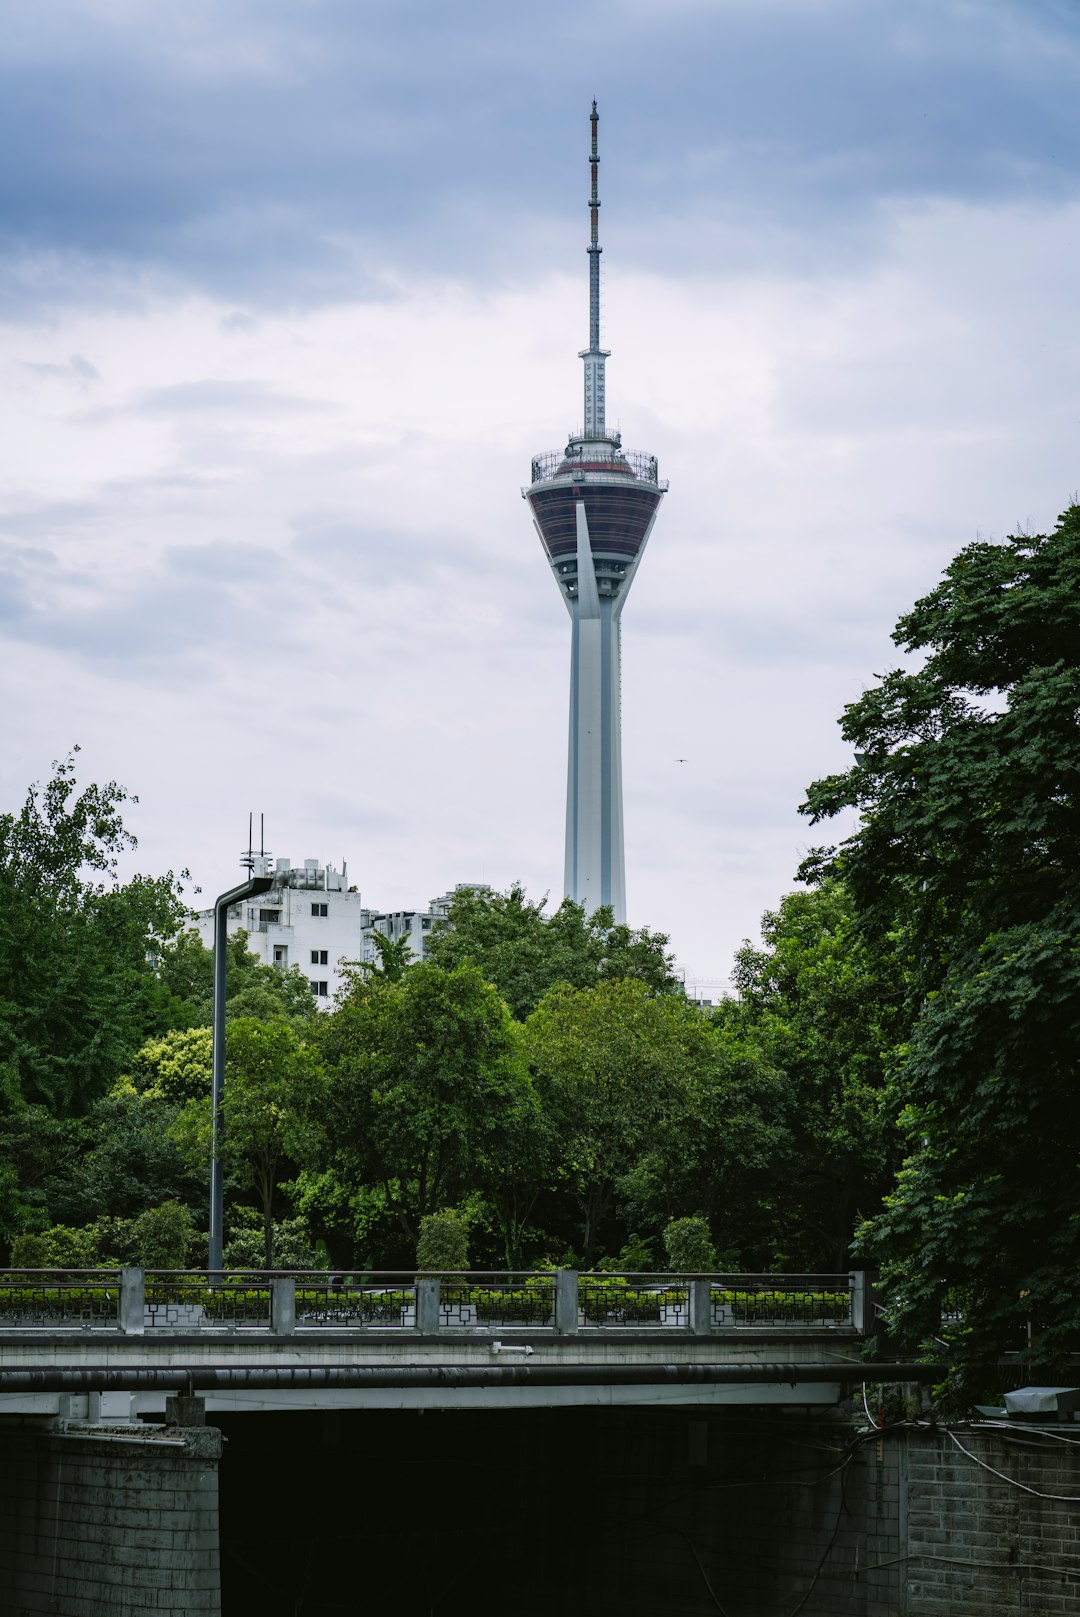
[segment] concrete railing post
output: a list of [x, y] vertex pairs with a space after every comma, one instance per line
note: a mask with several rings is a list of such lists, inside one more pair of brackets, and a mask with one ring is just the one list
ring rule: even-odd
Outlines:
[[694, 1279], [688, 1282], [689, 1300], [689, 1322], [692, 1333], [699, 1336], [711, 1334], [711, 1282], [707, 1279]]
[[438, 1335], [440, 1328], [440, 1280], [436, 1277], [416, 1277], [416, 1327], [422, 1335]]
[[578, 1272], [570, 1269], [558, 1269], [555, 1273], [555, 1288], [554, 1297], [555, 1333], [562, 1335], [572, 1335], [578, 1332]]
[[142, 1267], [123, 1267], [120, 1271], [120, 1280], [118, 1300], [118, 1327], [125, 1334], [145, 1334], [145, 1273]]
[[294, 1277], [273, 1277], [270, 1282], [271, 1294], [271, 1331], [278, 1335], [290, 1335], [294, 1333], [296, 1324], [296, 1282]]
[[849, 1272], [851, 1326], [862, 1335], [866, 1335], [871, 1328], [870, 1311], [871, 1289], [869, 1283], [869, 1277], [865, 1269]]

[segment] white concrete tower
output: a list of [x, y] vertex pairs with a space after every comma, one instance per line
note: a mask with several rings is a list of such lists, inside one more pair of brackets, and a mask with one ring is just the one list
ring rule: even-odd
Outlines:
[[598, 116], [595, 100], [591, 110], [589, 288], [589, 347], [580, 354], [584, 364], [584, 427], [569, 439], [565, 450], [533, 458], [531, 483], [523, 492], [571, 618], [571, 676], [564, 891], [590, 913], [601, 905], [611, 905], [616, 922], [626, 921], [621, 749], [620, 626], [622, 610], [667, 485], [658, 480], [657, 458], [622, 450], [620, 433], [606, 431], [605, 363], [609, 353], [600, 347], [600, 247], [598, 237]]

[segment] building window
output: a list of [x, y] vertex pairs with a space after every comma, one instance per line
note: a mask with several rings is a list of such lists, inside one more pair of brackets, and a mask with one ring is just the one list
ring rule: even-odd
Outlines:
[[288, 961], [288, 951], [287, 946], [274, 946], [273, 961], [275, 967], [283, 968], [287, 967]]
[[311, 913], [313, 917], [327, 917], [328, 913], [328, 903], [312, 903], [311, 908]]
[[328, 997], [328, 981], [310, 979], [309, 984], [312, 994], [318, 997]]
[[323, 965], [328, 964], [328, 950], [324, 949], [322, 950], [312, 949], [310, 952], [310, 964]]
[[259, 920], [263, 923], [278, 923], [280, 920], [281, 909], [260, 909], [259, 914]]

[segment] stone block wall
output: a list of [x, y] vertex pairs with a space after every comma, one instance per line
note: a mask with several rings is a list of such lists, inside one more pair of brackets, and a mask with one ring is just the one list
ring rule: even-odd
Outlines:
[[[905, 1617], [1074, 1617], [1080, 1610], [1080, 1426], [1058, 1428], [1054, 1436], [1040, 1436], [1017, 1423], [1010, 1431], [957, 1429], [956, 1439], [975, 1459], [969, 1458], [945, 1431], [914, 1430], [904, 1435], [907, 1471], [905, 1541]], [[985, 1465], [1011, 1479], [1009, 1483], [992, 1474]]]
[[6, 1617], [182, 1617], [212, 1617], [221, 1611], [218, 1530], [218, 1461], [221, 1450], [220, 1433], [205, 1427], [161, 1433], [134, 1428], [50, 1430], [8, 1417], [0, 1425], [0, 1605]]

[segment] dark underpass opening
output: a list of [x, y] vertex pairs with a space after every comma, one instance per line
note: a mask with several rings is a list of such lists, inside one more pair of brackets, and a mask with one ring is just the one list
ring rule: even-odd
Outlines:
[[339, 1410], [209, 1415], [227, 1438], [220, 1470], [223, 1617], [306, 1617], [391, 1610], [400, 1617], [454, 1617], [481, 1612], [665, 1614], [726, 1613], [726, 1617], [787, 1617], [801, 1599], [803, 1613], [841, 1617], [866, 1611], [856, 1573], [866, 1489], [850, 1423], [797, 1411], [646, 1408], [441, 1411]]

